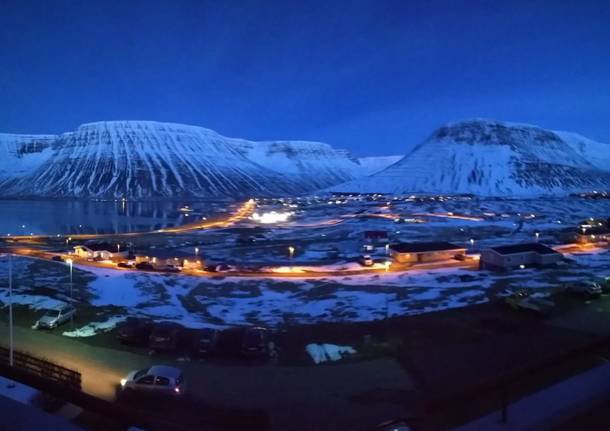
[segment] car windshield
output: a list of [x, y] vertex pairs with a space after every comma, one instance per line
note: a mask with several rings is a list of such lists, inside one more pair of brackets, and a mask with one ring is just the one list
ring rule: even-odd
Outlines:
[[145, 369], [143, 369], [136, 372], [134, 375], [133, 379], [136, 380], [143, 376], [147, 374], [149, 370], [149, 368]]
[[52, 318], [58, 317], [60, 312], [58, 311], [60, 310], [46, 310], [43, 315], [43, 317]]

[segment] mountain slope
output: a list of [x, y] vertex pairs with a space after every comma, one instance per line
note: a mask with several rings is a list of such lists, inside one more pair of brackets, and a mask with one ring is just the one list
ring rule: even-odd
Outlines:
[[401, 193], [417, 193], [476, 194], [492, 196], [563, 194], [575, 191], [602, 189], [610, 189], [610, 145], [600, 143], [572, 134], [551, 131], [533, 126], [478, 119], [449, 124], [440, 128], [397, 163], [370, 177], [353, 181], [331, 188], [336, 191]]
[[334, 185], [359, 176], [360, 165], [344, 151], [336, 150], [325, 144], [310, 142], [254, 142], [224, 137], [211, 130], [187, 125], [141, 121], [115, 121], [83, 124], [76, 131], [56, 136], [37, 137], [14, 135], [0, 135], [6, 152], [12, 154], [11, 162], [0, 165], [0, 196], [109, 197], [125, 197], [140, 198], [153, 197], [196, 196], [200, 197], [299, 194]]
[[401, 155], [397, 155], [393, 156], [376, 156], [362, 157], [358, 159], [359, 162], [362, 167], [362, 172], [366, 175], [372, 175], [379, 172], [383, 170], [402, 159], [404, 157]]

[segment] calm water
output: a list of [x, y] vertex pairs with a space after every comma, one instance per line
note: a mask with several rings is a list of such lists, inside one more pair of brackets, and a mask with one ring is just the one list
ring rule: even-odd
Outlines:
[[[233, 204], [207, 201], [148, 201], [142, 202], [98, 201], [4, 200], [0, 200], [0, 234], [57, 234], [80, 233], [114, 233], [132, 231], [145, 231], [178, 225], [191, 222], [197, 218], [210, 217], [232, 209]], [[186, 205], [194, 210], [187, 215], [179, 210]]]

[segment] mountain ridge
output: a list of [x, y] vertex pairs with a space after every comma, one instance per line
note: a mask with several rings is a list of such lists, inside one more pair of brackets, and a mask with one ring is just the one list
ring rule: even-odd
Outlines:
[[478, 118], [449, 123], [438, 128], [423, 142], [417, 145], [402, 159], [374, 175], [332, 187], [332, 191], [405, 194], [416, 193], [476, 194], [487, 196], [511, 196], [559, 194], [600, 189], [610, 189], [610, 145], [596, 142], [574, 133], [550, 131], [537, 126]]

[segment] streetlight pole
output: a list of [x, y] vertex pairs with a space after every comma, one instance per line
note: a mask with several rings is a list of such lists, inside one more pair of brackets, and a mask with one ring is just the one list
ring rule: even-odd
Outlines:
[[13, 367], [14, 361], [14, 357], [13, 350], [14, 352], [13, 331], [13, 318], [12, 295], [12, 256], [9, 252], [8, 257], [9, 266], [8, 264], [9, 288], [9, 363], [10, 367]]
[[[70, 272], [70, 305], [73, 306], [73, 261], [72, 259], [68, 259], [65, 261], [69, 264]], [[73, 314], [72, 314], [70, 319], [71, 323], [71, 327], [73, 327]]]

